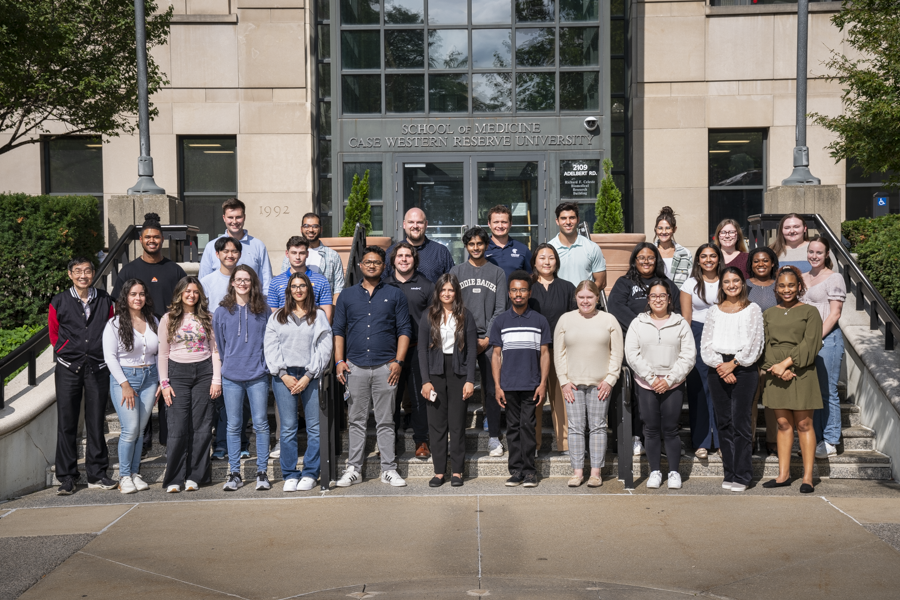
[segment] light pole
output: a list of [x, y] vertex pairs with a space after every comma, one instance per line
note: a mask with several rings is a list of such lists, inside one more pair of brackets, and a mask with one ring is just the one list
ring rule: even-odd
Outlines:
[[128, 195], [155, 194], [166, 194], [164, 190], [156, 184], [153, 178], [153, 163], [150, 153], [149, 114], [147, 60], [146, 32], [144, 0], [134, 0], [135, 10], [138, 96], [139, 102], [139, 121], [140, 155], [138, 161], [138, 182], [127, 191]]
[[807, 75], [808, 31], [808, 0], [798, 0], [797, 64], [796, 109], [796, 144], [793, 153], [793, 173], [786, 179], [781, 184], [785, 186], [810, 185], [821, 185], [821, 180], [813, 176], [809, 169], [809, 150], [806, 144]]

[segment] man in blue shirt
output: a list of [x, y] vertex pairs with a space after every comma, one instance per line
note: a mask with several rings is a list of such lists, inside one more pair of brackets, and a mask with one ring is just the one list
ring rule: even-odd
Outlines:
[[228, 293], [231, 277], [240, 259], [242, 252], [242, 245], [240, 241], [230, 237], [223, 237], [215, 240], [215, 246], [216, 256], [220, 264], [219, 268], [203, 277], [200, 281], [208, 301], [208, 309], [210, 314], [214, 314], [220, 303]]
[[492, 368], [495, 384], [495, 395], [499, 404], [506, 408], [507, 418], [508, 468], [511, 476], [506, 482], [507, 486], [537, 487], [534, 453], [536, 445], [535, 430], [536, 426], [535, 409], [542, 402], [546, 391], [550, 360], [549, 345], [553, 338], [546, 318], [528, 307], [532, 282], [531, 276], [522, 270], [511, 273], [508, 283], [509, 295], [512, 308], [498, 316], [492, 325], [490, 343], [495, 349], [492, 359]]
[[289, 263], [289, 268], [281, 274], [272, 278], [268, 289], [267, 302], [273, 312], [285, 305], [285, 291], [289, 280], [292, 274], [298, 272], [305, 273], [313, 287], [314, 303], [324, 311], [330, 322], [333, 318], [332, 290], [325, 276], [312, 270], [307, 264], [309, 253], [309, 241], [302, 236], [293, 236], [287, 241], [285, 255]]
[[[245, 219], [245, 204], [236, 198], [230, 198], [223, 203], [223, 220], [226, 226], [226, 232], [221, 237], [229, 236], [240, 241], [243, 247], [239, 263], [253, 268], [260, 280], [263, 293], [267, 293], [272, 276], [272, 272], [268, 252], [264, 243], [260, 240], [251, 236], [244, 227]], [[201, 258], [199, 273], [200, 279], [219, 268], [218, 262], [214, 249], [216, 240], [211, 240], [206, 246]]]
[[[435, 282], [439, 276], [448, 273], [455, 263], [449, 250], [443, 245], [428, 238], [425, 234], [428, 223], [424, 212], [418, 208], [409, 209], [404, 217], [403, 226], [406, 237], [405, 241], [412, 245], [416, 250], [419, 260], [418, 270], [431, 282]], [[393, 274], [393, 265], [387, 265], [382, 278], [386, 278]], [[386, 255], [390, 256], [396, 244], [388, 248]]]
[[492, 263], [502, 268], [507, 278], [514, 270], [525, 270], [528, 274], [532, 272], [531, 262], [532, 253], [524, 243], [509, 238], [509, 234], [512, 218], [512, 214], [509, 208], [503, 205], [498, 205], [489, 210], [487, 217], [492, 236], [485, 252], [485, 257]]
[[349, 446], [348, 465], [337, 484], [341, 488], [361, 482], [369, 407], [373, 405], [382, 470], [381, 481], [395, 487], [403, 487], [406, 483], [396, 470], [393, 407], [397, 388], [411, 336], [411, 325], [406, 297], [400, 289], [381, 280], [385, 265], [385, 252], [377, 246], [369, 246], [364, 249], [360, 267], [364, 279], [358, 284], [343, 290], [336, 303], [333, 328], [336, 374], [339, 381], [346, 386], [348, 393], [348, 428]]

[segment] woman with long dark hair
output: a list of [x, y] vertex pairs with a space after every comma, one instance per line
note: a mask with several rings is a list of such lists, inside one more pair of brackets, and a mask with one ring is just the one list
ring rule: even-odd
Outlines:
[[448, 436], [451, 467], [451, 486], [462, 487], [465, 453], [466, 401], [474, 394], [474, 381], [477, 356], [477, 330], [473, 314], [464, 306], [459, 282], [454, 274], [442, 274], [437, 280], [432, 303], [419, 324], [419, 362], [423, 383], [420, 394], [427, 402], [429, 434], [435, 476], [429, 482], [429, 487], [439, 487], [444, 483], [447, 466]]
[[159, 391], [159, 377], [157, 366], [159, 339], [157, 335], [158, 322], [154, 314], [152, 300], [144, 283], [136, 278], [124, 282], [116, 304], [116, 316], [107, 322], [102, 339], [104, 358], [110, 373], [110, 395], [121, 425], [118, 446], [120, 480], [119, 488], [123, 495], [146, 490], [150, 487], [140, 476], [141, 445], [141, 433], [148, 422]]
[[227, 419], [227, 444], [229, 463], [229, 476], [222, 489], [233, 492], [243, 486], [240, 470], [241, 434], [244, 422], [243, 407], [245, 394], [248, 399], [256, 438], [257, 460], [256, 490], [270, 490], [267, 472], [269, 453], [269, 426], [267, 412], [269, 381], [264, 354], [264, 339], [268, 317], [271, 313], [261, 290], [260, 281], [253, 269], [246, 265], [238, 265], [231, 274], [227, 293], [213, 315], [213, 328], [222, 365], [222, 389]]
[[718, 431], [715, 422], [713, 402], [709, 391], [707, 367], [700, 355], [700, 347], [703, 328], [709, 308], [717, 302], [720, 274], [724, 266], [724, 259], [720, 248], [711, 242], [700, 246], [695, 253], [692, 275], [681, 287], [680, 300], [682, 314], [690, 326], [694, 337], [697, 356], [694, 368], [688, 376], [687, 383], [687, 391], [692, 442], [696, 458], [707, 459], [710, 449], [719, 447]]
[[[312, 491], [320, 474], [319, 419], [318, 393], [319, 379], [331, 360], [333, 347], [332, 330], [325, 312], [316, 306], [311, 282], [304, 273], [297, 272], [291, 275], [285, 289], [285, 304], [271, 315], [266, 326], [264, 346], [266, 363], [272, 376], [272, 385], [281, 422], [280, 429], [281, 452], [279, 458], [284, 480], [283, 492]], [[303, 460], [303, 471], [298, 473], [298, 402], [303, 408], [305, 417], [307, 445]]]
[[172, 303], [160, 322], [158, 329], [166, 334], [160, 336], [158, 368], [163, 397], [168, 409], [167, 414], [168, 431], [167, 462], [163, 485], [170, 494], [182, 491], [196, 491], [201, 483], [207, 482], [211, 476], [210, 450], [213, 410], [213, 400], [221, 394], [221, 365], [215, 341], [211, 315], [208, 311], [208, 302], [199, 279], [193, 276], [181, 278], [174, 291]]

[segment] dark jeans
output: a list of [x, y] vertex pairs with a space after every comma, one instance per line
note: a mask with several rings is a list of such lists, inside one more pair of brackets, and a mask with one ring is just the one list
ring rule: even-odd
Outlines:
[[[734, 384], [726, 384], [714, 369], [709, 369], [708, 382], [714, 405], [723, 463], [724, 481], [747, 485], [752, 481], [752, 444], [755, 425], [751, 421], [751, 410], [759, 380], [758, 371], [755, 366], [747, 367], [739, 366], [732, 372], [738, 382]], [[733, 356], [723, 356], [725, 361], [733, 360]]]
[[484, 398], [484, 411], [488, 424], [489, 436], [493, 438], [499, 438], [501, 434], [501, 409], [496, 400], [495, 393], [495, 385], [492, 373], [492, 356], [494, 348], [490, 347], [484, 352], [477, 355], [477, 360], [481, 378], [481, 382]]
[[452, 473], [463, 473], [465, 456], [465, 437], [466, 401], [462, 398], [465, 376], [459, 376], [453, 373], [452, 355], [444, 354], [444, 371], [442, 375], [431, 374], [431, 382], [437, 395], [437, 400], [432, 402], [420, 397], [427, 407], [433, 465], [435, 474], [446, 474], [448, 450], [448, 431], [449, 433], [449, 452], [451, 461]]
[[682, 410], [685, 387], [683, 383], [661, 394], [635, 384], [635, 389], [644, 424], [644, 432], [646, 453], [651, 471], [660, 471], [661, 453], [661, 432], [665, 442], [669, 464], [669, 471], [677, 471], [680, 458], [681, 447], [678, 432], [680, 415]]
[[[166, 411], [167, 407], [161, 395], [157, 401], [158, 411], [159, 435], [159, 443], [165, 447], [167, 443], [168, 431]], [[149, 450], [152, 445], [153, 432], [152, 421], [152, 417], [147, 423], [144, 429], [143, 436], [143, 448]]]
[[214, 411], [214, 402], [209, 395], [213, 372], [211, 358], [197, 363], [179, 363], [169, 359], [168, 367], [170, 384], [175, 395], [167, 412], [168, 431], [167, 464], [163, 484], [163, 488], [173, 484], [183, 485], [186, 480], [191, 480], [199, 484], [209, 482], [211, 477], [210, 445], [212, 436], [212, 422]]
[[108, 450], [104, 434], [105, 412], [109, 388], [109, 373], [107, 369], [100, 369], [93, 373], [88, 365], [84, 365], [75, 373], [57, 362], [54, 373], [58, 419], [56, 454], [55, 462], [57, 479], [61, 481], [69, 477], [75, 480], [79, 479], [77, 443], [78, 424], [82, 399], [85, 403], [85, 430], [87, 441], [85, 466], [88, 482], [93, 483], [106, 476], [109, 465]]
[[411, 423], [413, 430], [413, 438], [416, 445], [429, 441], [429, 431], [428, 412], [424, 406], [428, 401], [421, 397], [421, 388], [423, 384], [419, 367], [417, 347], [413, 346], [409, 348], [404, 361], [404, 365], [398, 383], [393, 416], [396, 432], [400, 430], [402, 425], [401, 412], [401, 406], [405, 394], [409, 393], [411, 409]]
[[711, 449], [720, 447], [719, 433], [716, 424], [714, 407], [708, 384], [708, 368], [700, 355], [701, 338], [704, 324], [695, 321], [690, 325], [694, 336], [697, 352], [697, 359], [694, 367], [689, 374], [686, 381], [689, 410], [689, 422], [691, 431], [692, 445], [695, 450], [701, 448]]
[[507, 441], [509, 456], [508, 469], [510, 473], [535, 474], [536, 425], [534, 391], [504, 391], [507, 403], [506, 407], [507, 421]]

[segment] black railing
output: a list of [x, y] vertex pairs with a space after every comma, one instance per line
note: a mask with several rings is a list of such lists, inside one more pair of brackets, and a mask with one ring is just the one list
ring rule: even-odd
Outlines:
[[618, 480], [622, 481], [625, 489], [634, 489], [633, 476], [633, 446], [632, 413], [633, 376], [628, 366], [623, 363], [619, 378], [613, 390], [613, 400], [615, 404], [615, 422], [610, 424], [616, 438], [618, 475]]
[[[884, 349], [889, 351], [894, 349], [894, 332], [900, 332], [900, 319], [862, 271], [840, 239], [831, 229], [819, 214], [800, 214], [807, 228], [816, 230], [822, 237], [827, 238], [831, 248], [831, 255], [844, 279], [847, 290], [856, 296], [856, 311], [867, 311], [870, 317], [870, 330], [877, 330], [884, 326]], [[765, 245], [769, 242], [769, 233], [777, 230], [778, 224], [784, 215], [776, 214], [751, 215], [748, 220], [749, 224], [751, 249]]]
[[[605, 289], [600, 289], [600, 296], [599, 300], [598, 307], [605, 312], [608, 312], [607, 298], [605, 293]], [[578, 234], [591, 240], [589, 231], [586, 222], [583, 221], [578, 224], [577, 228]]]
[[[46, 327], [0, 360], [0, 410], [5, 407], [5, 379], [22, 366], [28, 365], [28, 386], [36, 386], [36, 358], [49, 344], [49, 329]], [[120, 265], [129, 262], [129, 248], [131, 243], [139, 239], [142, 227], [133, 225], [128, 227], [106, 255], [92, 281], [92, 286], [106, 291], [108, 283], [114, 284], [114, 278], [120, 269]], [[178, 262], [196, 262], [198, 258], [198, 227], [190, 225], [162, 225], [163, 239], [169, 241], [170, 245], [169, 251], [170, 257]]]

